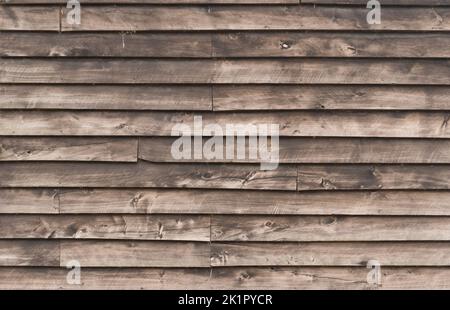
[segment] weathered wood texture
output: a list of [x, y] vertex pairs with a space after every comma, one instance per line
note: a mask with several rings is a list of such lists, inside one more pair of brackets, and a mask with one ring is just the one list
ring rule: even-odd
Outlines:
[[95, 31], [133, 31], [166, 30], [357, 30], [444, 31], [450, 29], [450, 8], [445, 7], [427, 8], [403, 7], [388, 7], [383, 9], [383, 22], [379, 24], [368, 24], [366, 20], [367, 9], [360, 7], [335, 7], [323, 6], [319, 7], [309, 6], [181, 6], [129, 6], [117, 8], [110, 6], [83, 6], [83, 22], [79, 25], [70, 25], [65, 18], [68, 10], [64, 8], [62, 21], [62, 31], [86, 30]]
[[[193, 113], [153, 111], [149, 112], [113, 111], [104, 112], [88, 111], [25, 111], [5, 110], [0, 112], [0, 131], [3, 135], [18, 136], [34, 136], [39, 135], [58, 136], [171, 136], [175, 125], [182, 123], [191, 127], [193, 135], [202, 135], [204, 131], [194, 130], [194, 124], [195, 116], [202, 116], [202, 125], [215, 124], [225, 128], [227, 124], [256, 125], [279, 124], [279, 136], [316, 137], [386, 137], [409, 138], [450, 138], [450, 127], [448, 123], [450, 113], [446, 111], [434, 111], [426, 112], [410, 111], [374, 112], [352, 111], [302, 111], [290, 112], [286, 111], [277, 113], [265, 112], [230, 113]], [[240, 135], [249, 135], [246, 131]]]
[[211, 270], [207, 268], [84, 268], [82, 285], [71, 285], [66, 282], [67, 268], [34, 268], [6, 267], [0, 269], [0, 289], [132, 289], [136, 290], [145, 289], [217, 289], [299, 289], [383, 289], [387, 290], [398, 289], [449, 289], [450, 268], [424, 267], [386, 267], [382, 269], [382, 276], [381, 285], [367, 284], [367, 268], [363, 267], [259, 267], [215, 268]]
[[58, 215], [2, 215], [0, 218], [1, 227], [0, 234], [0, 239], [10, 239], [14, 238], [25, 239], [33, 238], [46, 239], [56, 238], [57, 239], [121, 239], [144, 240], [178, 240], [209, 241], [210, 237], [210, 219], [206, 216], [160, 215], [143, 216], [133, 215], [86, 215], [80, 216]]
[[437, 240], [446, 241], [450, 240], [450, 218], [444, 217], [372, 217], [368, 216], [362, 217], [342, 216], [231, 216], [231, 215], [212, 216], [211, 223], [211, 237], [213, 241], [428, 241]]
[[0, 59], [0, 83], [46, 83], [50, 84], [59, 83], [108, 83], [112, 84], [127, 83], [141, 84], [145, 83], [204, 84], [214, 83], [221, 84], [246, 84], [250, 83], [259, 84], [269, 83], [302, 84], [413, 84], [436, 85], [450, 85], [450, 60], [434, 59], [408, 60], [364, 59], [299, 59], [277, 60], [249, 60], [245, 59], [225, 60], [167, 60], [163, 59], [139, 60], [134, 59], [112, 60], [107, 59], [91, 60], [55, 59], [51, 61], [39, 59], [6, 59]]
[[137, 155], [138, 143], [137, 139], [117, 138], [112, 139], [96, 138], [32, 138], [10, 138], [0, 137], [0, 161], [88, 161], [111, 162], [137, 162]]
[[60, 6], [16, 6], [0, 5], [0, 31], [10, 30], [31, 31], [35, 31], [39, 30], [44, 31], [60, 31]]
[[[382, 5], [405, 5], [424, 6], [445, 5], [450, 5], [450, 0], [428, 0], [424, 1], [420, 0], [381, 0]], [[308, 4], [308, 3], [315, 4], [339, 4], [362, 5], [367, 6], [367, 0], [300, 0], [301, 3]]]
[[40, 241], [18, 240], [0, 240], [0, 266], [58, 266], [60, 259], [59, 243], [51, 241]]
[[277, 190], [295, 190], [297, 173], [295, 166], [283, 166], [271, 171], [260, 170], [260, 165], [197, 165], [157, 164], [145, 162], [139, 162], [129, 164], [105, 163], [0, 163], [0, 170], [2, 174], [0, 181], [0, 187], [130, 187], [168, 187], [201, 188], [246, 189]]

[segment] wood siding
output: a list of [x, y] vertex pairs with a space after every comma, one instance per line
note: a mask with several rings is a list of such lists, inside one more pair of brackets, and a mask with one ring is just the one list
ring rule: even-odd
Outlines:
[[[382, 0], [381, 24], [367, 24], [366, 0], [81, 0], [81, 25], [68, 24], [66, 0], [0, 0], [0, 289], [450, 289], [450, 0]], [[279, 124], [279, 168], [262, 171], [259, 158], [205, 159], [174, 159], [170, 152], [174, 141], [172, 130], [176, 124], [192, 124], [196, 116], [202, 116], [203, 125], [250, 124]], [[82, 264], [81, 285], [67, 283], [67, 264], [74, 260]], [[374, 260], [381, 264], [381, 283], [367, 283], [367, 262]], [[194, 131], [202, 145], [210, 138], [206, 133]], [[248, 142], [246, 152], [255, 151]]]

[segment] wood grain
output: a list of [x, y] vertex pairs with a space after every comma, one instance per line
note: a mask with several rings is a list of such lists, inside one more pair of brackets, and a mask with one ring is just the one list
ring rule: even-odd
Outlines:
[[181, 242], [145, 242], [135, 241], [131, 242], [117, 241], [61, 241], [61, 266], [65, 267], [67, 263], [73, 260], [78, 260], [83, 268], [88, 267], [210, 267], [210, 247], [208, 243]]
[[304, 59], [270, 60], [265, 59], [255, 60], [240, 59], [228, 60], [213, 60], [209, 59], [201, 60], [131, 59], [115, 60], [103, 59], [93, 60], [77, 59], [15, 59], [7, 58], [0, 60], [0, 83], [46, 83], [50, 84], [61, 83], [75, 83], [118, 84], [122, 83], [145, 84], [166, 83], [181, 84], [208, 84], [212, 83], [221, 84], [277, 84], [281, 83], [288, 84], [412, 84], [435, 85], [450, 85], [450, 61], [439, 59], [403, 60], [371, 59]]
[[450, 36], [445, 33], [367, 33], [347, 32], [341, 33], [319, 32], [243, 32], [239, 33], [223, 33], [212, 36], [213, 56], [218, 57], [398, 57], [402, 58], [415, 57], [422, 58], [439, 57], [446, 58], [450, 56], [448, 47], [450, 43]]
[[369, 243], [355, 242], [346, 242], [294, 243], [272, 243], [240, 242], [238, 243], [212, 243], [211, 252], [211, 262], [213, 266], [361, 266], [365, 267], [370, 260], [377, 260], [384, 266], [450, 266], [450, 244], [441, 242], [373, 242]]
[[65, 85], [0, 85], [0, 109], [53, 109], [88, 110], [178, 110], [212, 110], [211, 88], [204, 86], [157, 86], [119, 85], [111, 86], [91, 85], [87, 86]]
[[364, 165], [308, 165], [300, 165], [298, 168], [298, 190], [345, 190], [389, 189], [450, 189], [450, 171], [449, 166], [443, 165], [409, 165], [405, 166], [401, 165], [380, 165], [376, 166]]
[[0, 266], [59, 266], [59, 243], [55, 241], [39, 241], [17, 240], [0, 240]]
[[60, 8], [57, 6], [18, 6], [0, 5], [0, 31], [59, 31], [60, 27], [59, 21], [60, 17]]
[[277, 85], [269, 86], [263, 85], [254, 86], [246, 85], [235, 86], [213, 85], [214, 110], [218, 111], [239, 110], [303, 110], [307, 109], [320, 110], [337, 110], [341, 109], [364, 110], [446, 110], [450, 109], [450, 88], [439, 86], [395, 86], [341, 85], [299, 85], [295, 86]]
[[86, 161], [109, 162], [136, 162], [137, 158], [138, 140], [131, 138], [72, 138], [22, 138], [24, 137], [12, 138], [0, 137], [0, 161]]
[[145, 162], [138, 162], [137, 164], [97, 163], [93, 164], [81, 163], [0, 163], [0, 170], [2, 174], [0, 181], [0, 187], [130, 187], [168, 187], [201, 188], [246, 189], [273, 190], [295, 190], [297, 173], [295, 166], [283, 166], [271, 171], [261, 171], [259, 165], [200, 165], [156, 164]]
[[[404, 111], [388, 112], [372, 111], [368, 112], [358, 111], [289, 111], [273, 113], [269, 112], [225, 113], [200, 113], [158, 112], [106, 111], [102, 112], [90, 111], [14, 111], [2, 110], [0, 114], [0, 134], [14, 136], [34, 136], [38, 135], [55, 136], [171, 136], [174, 126], [181, 123], [189, 126], [193, 129], [195, 116], [202, 116], [203, 127], [209, 124], [216, 124], [226, 129], [227, 124], [255, 125], [279, 124], [279, 136], [314, 137], [374, 137], [419, 138], [450, 138], [450, 128], [448, 124], [450, 114], [445, 111], [426, 112], [418, 111]], [[203, 133], [197, 131], [191, 132], [197, 136]]]
[[[450, 29], [450, 9], [445, 7], [430, 8], [398, 7], [387, 7], [383, 9], [383, 22], [379, 24], [368, 24], [366, 20], [367, 9], [362, 7], [304, 6], [213, 6], [209, 7], [197, 6], [137, 6], [116, 8], [112, 6], [83, 6], [83, 22], [79, 25], [71, 25], [67, 23], [66, 19], [62, 18], [62, 31], [138, 31], [171, 30], [358, 30], [441, 31]], [[64, 9], [63, 16], [64, 17], [68, 9]]]
[[197, 241], [210, 241], [210, 222], [209, 217], [202, 216], [164, 215], [159, 216], [155, 215], [150, 216], [136, 215], [85, 215], [81, 216], [70, 215], [2, 215], [0, 218], [1, 227], [0, 234], [0, 239], [37, 239], [116, 239], [139, 240], [174, 240]]
[[[450, 0], [428, 0], [424, 1], [418, 0], [383, 0], [381, 5], [406, 5], [423, 6], [446, 5], [450, 5]], [[317, 4], [337, 4], [342, 5], [346, 4], [355, 5], [362, 5], [366, 6], [368, 1], [362, 0], [301, 0], [301, 3], [308, 4], [308, 3]]]
[[[298, 4], [300, 0], [84, 0], [83, 3], [90, 4]], [[50, 3], [54, 4], [65, 3], [67, 2], [64, 0], [0, 0], [0, 3], [21, 4], [25, 3], [32, 4], [46, 4]]]
[[0, 189], [0, 213], [16, 213], [14, 214], [23, 213], [50, 214], [59, 213], [59, 206], [58, 191], [55, 189], [38, 189], [34, 190], [20, 189]]
[[[177, 190], [160, 189], [156, 190], [136, 189], [95, 189], [89, 190], [77, 189], [59, 191], [57, 196], [61, 213], [75, 214], [80, 213], [104, 213], [173, 214], [250, 214], [283, 215], [328, 215], [332, 214], [351, 215], [419, 215], [450, 216], [450, 192], [446, 191], [378, 191], [296, 192], [216, 190]], [[6, 213], [14, 207], [14, 190], [0, 190], [0, 197], [5, 197], [9, 191], [13, 191], [9, 196], [13, 202]], [[25, 194], [17, 191], [17, 196], [32, 195], [36, 190], [28, 190], [32, 192]], [[26, 207], [22, 208], [26, 213]]]
[[[405, 163], [417, 164], [436, 163], [450, 163], [450, 140], [424, 139], [390, 139], [344, 138], [280, 138], [278, 147], [269, 146], [269, 150], [279, 153], [279, 163], [352, 163], [356, 164], [365, 163], [389, 163], [394, 164]], [[153, 137], [149, 138], [140, 138], [139, 143], [139, 159], [155, 162], [225, 162], [257, 163], [263, 161], [258, 144], [252, 145], [246, 138], [245, 151], [246, 157], [242, 159], [236, 158], [226, 159], [226, 149], [231, 145], [238, 150], [237, 139], [231, 144], [227, 143], [226, 138], [221, 138], [223, 150], [219, 158], [208, 159], [204, 158], [194, 159], [194, 150], [191, 150], [191, 157], [187, 159], [174, 159], [171, 153], [172, 144], [179, 138], [165, 137]], [[209, 149], [207, 143], [211, 138], [203, 137], [203, 149]], [[248, 155], [253, 153], [257, 155], [256, 159]], [[190, 138], [192, 145], [194, 144], [194, 138]]]
[[211, 273], [209, 268], [84, 268], [82, 274], [83, 280], [81, 285], [69, 285], [66, 280], [67, 268], [36, 268], [4, 267], [0, 269], [0, 289], [131, 289], [137, 290], [146, 289], [186, 289], [186, 287], [193, 289], [271, 289], [275, 287], [281, 289], [406, 289], [446, 289], [450, 287], [448, 280], [450, 273], [450, 268], [422, 267], [388, 267], [382, 268], [382, 281], [380, 286], [367, 283], [367, 268], [361, 267], [239, 267], [214, 268]]
[[214, 215], [211, 220], [211, 241], [309, 241], [429, 241], [448, 241], [450, 237], [450, 218], [446, 217], [396, 217], [366, 216], [362, 217], [346, 216], [246, 216]]

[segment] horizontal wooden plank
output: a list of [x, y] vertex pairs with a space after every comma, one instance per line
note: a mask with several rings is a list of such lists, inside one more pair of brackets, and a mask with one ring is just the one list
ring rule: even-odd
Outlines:
[[0, 56], [29, 57], [174, 57], [195, 58], [202, 57], [207, 58], [212, 57], [391, 57], [446, 58], [450, 57], [450, 53], [447, 47], [450, 45], [450, 35], [446, 33], [367, 33], [349, 32], [335, 33], [275, 32], [207, 33], [68, 33], [61, 34], [51, 33], [16, 32], [11, 33], [5, 32], [0, 34]]
[[82, 280], [80, 285], [72, 285], [67, 283], [67, 268], [41, 268], [1, 267], [0, 272], [0, 289], [133, 289], [137, 290], [144, 289], [220, 289], [224, 290], [241, 289], [377, 289], [449, 289], [450, 268], [440, 267], [381, 267], [381, 286], [367, 283], [368, 268], [363, 267], [251, 267], [203, 268], [82, 268]]
[[165, 34], [145, 33], [147, 34], [125, 33], [106, 33], [102, 34], [94, 33], [67, 33], [63, 34], [55, 33], [0, 33], [0, 56], [52, 57], [88, 57], [92, 56], [99, 57], [211, 57], [211, 36], [208, 34], [195, 34], [187, 33]]
[[0, 114], [0, 135], [19, 136], [35, 136], [39, 135], [52, 136], [171, 136], [175, 125], [186, 124], [192, 129], [192, 134], [199, 135], [204, 133], [194, 128], [194, 120], [196, 116], [202, 116], [202, 123], [204, 127], [210, 124], [219, 125], [224, 131], [227, 125], [258, 125], [279, 124], [279, 136], [316, 137], [381, 137], [414, 138], [450, 138], [450, 126], [447, 125], [450, 115], [447, 111], [425, 112], [415, 112], [405, 111], [389, 112], [373, 111], [369, 112], [357, 111], [306, 111], [286, 112], [206, 113], [156, 112], [125, 112], [65, 111], [12, 111], [2, 110]]
[[[343, 192], [279, 192], [220, 190], [164, 190], [122, 189], [118, 190], [98, 189], [87, 190], [81, 189], [73, 189], [60, 191], [57, 195], [61, 213], [137, 213], [188, 214], [192, 213], [205, 214], [245, 214], [328, 215], [332, 214], [353, 215], [435, 215], [450, 216], [450, 192], [444, 191], [407, 191]], [[4, 201], [16, 200], [14, 193], [18, 191], [17, 196], [31, 196], [34, 191], [41, 191], [29, 189], [30, 193], [23, 194], [18, 190], [8, 190], [2, 189], [0, 193], [0, 197], [14, 197]], [[0, 207], [0, 212], [7, 213], [13, 211], [13, 205], [5, 211]], [[22, 212], [27, 212], [24, 206]]]
[[[84, 0], [82, 4], [298, 4], [300, 0]], [[66, 0], [0, 0], [0, 3], [21, 4], [50, 4], [48, 3], [55, 4], [66, 3]]]
[[211, 241], [343, 241], [450, 241], [450, 217], [410, 217], [366, 216], [362, 217], [348, 216], [248, 216], [214, 215], [211, 220]]
[[14, 6], [0, 5], [0, 31], [20, 30], [21, 31], [60, 31], [60, 6]]
[[83, 268], [88, 267], [210, 267], [210, 248], [209, 243], [193, 242], [145, 242], [135, 241], [131, 242], [117, 241], [61, 241], [61, 266], [65, 267], [67, 263], [73, 260], [78, 261]]
[[95, 31], [138, 31], [161, 30], [406, 30], [435, 31], [450, 30], [450, 8], [442, 7], [433, 8], [397, 7], [383, 7], [383, 22], [379, 24], [368, 24], [366, 18], [368, 10], [364, 7], [302, 6], [214, 6], [207, 7], [203, 6], [138, 6], [117, 8], [112, 6], [89, 6], [83, 5], [83, 22], [79, 25], [70, 25], [65, 18], [68, 9], [64, 9], [62, 21], [62, 31], [73, 31], [88, 30]]
[[59, 266], [60, 256], [59, 247], [59, 243], [55, 241], [40, 241], [18, 240], [0, 240], [0, 266]]
[[395, 86], [341, 85], [300, 85], [296, 86], [284, 85], [268, 86], [264, 85], [252, 86], [243, 85], [239, 86], [213, 85], [214, 110], [218, 111], [237, 110], [301, 110], [309, 109], [322, 110], [348, 109], [359, 110], [437, 110], [441, 109], [446, 110], [450, 109], [450, 88], [443, 86]]
[[74, 137], [66, 138], [21, 138], [23, 137], [14, 138], [0, 137], [0, 161], [89, 161], [112, 162], [136, 162], [137, 158], [138, 140], [131, 138], [78, 138]]
[[365, 266], [371, 260], [379, 261], [382, 267], [387, 266], [450, 266], [450, 244], [445, 242], [379, 242], [363, 243], [359, 242], [307, 243], [268, 243], [240, 242], [238, 243], [211, 243], [211, 262], [213, 266]]
[[211, 88], [207, 86], [157, 86], [119, 85], [111, 86], [91, 85], [87, 86], [65, 85], [0, 85], [0, 109], [69, 109], [80, 110], [84, 109], [95, 110], [170, 110], [212, 110], [212, 105]]
[[281, 83], [290, 84], [407, 84], [450, 85], [450, 61], [438, 59], [404, 60], [366, 59], [320, 59], [248, 60], [244, 59], [226, 60], [179, 60], [153, 59], [149, 60], [135, 59], [112, 60], [108, 59], [89, 60], [73, 59], [6, 59], [0, 59], [0, 83], [77, 83], [84, 84], [88, 83], [109, 84], [131, 83], [136, 84], [148, 83], [199, 84], [197, 83], [236, 84], [262, 84], [266, 83], [277, 84]]
[[0, 213], [26, 213], [49, 214], [59, 213], [59, 207], [58, 190], [46, 189], [26, 190], [28, 189], [0, 189], [0, 201], [2, 202], [0, 205]]
[[187, 216], [179, 215], [174, 216], [166, 215], [157, 216], [131, 215], [43, 215], [2, 215], [0, 218], [0, 239], [32, 239], [36, 238], [57, 239], [120, 239], [143, 240], [178, 240], [209, 241], [210, 237], [210, 219], [206, 216], [197, 216], [191, 215]]
[[[240, 147], [236, 139], [231, 143], [227, 143], [226, 137], [203, 138], [203, 149], [211, 150], [207, 143], [217, 140], [224, 150], [216, 158], [208, 159], [204, 158], [195, 159], [193, 147], [189, 158], [181, 159], [175, 159], [171, 153], [172, 146], [178, 138], [174, 137], [152, 137], [139, 139], [139, 158], [153, 162], [228, 162], [257, 163], [264, 160], [260, 153], [268, 150], [278, 154], [280, 163], [405, 163], [414, 163], [418, 164], [431, 163], [450, 163], [450, 140], [426, 139], [387, 139], [339, 138], [280, 138], [278, 146], [270, 145], [267, 149], [259, 146], [258, 141], [251, 143], [247, 137], [244, 145]], [[240, 159], [236, 157], [231, 159], [226, 159], [226, 151], [230, 145], [236, 150], [240, 148], [245, 150], [245, 158]], [[194, 138], [190, 138], [190, 143], [194, 146]], [[255, 154], [256, 158], [249, 155]]]
[[[420, 0], [382, 0], [381, 3], [383, 5], [404, 5], [425, 6], [446, 5], [450, 5], [450, 0], [428, 0], [424, 1]], [[337, 4], [342, 5], [346, 4], [353, 5], [362, 5], [367, 6], [367, 0], [299, 0], [304, 4]]]
[[0, 163], [0, 170], [2, 174], [0, 181], [0, 187], [129, 187], [167, 187], [200, 188], [249, 189], [272, 190], [295, 190], [297, 173], [295, 166], [282, 166], [275, 170], [267, 171], [260, 170], [260, 165], [206, 165], [186, 164], [182, 165], [176, 164], [155, 164], [141, 161], [136, 164], [98, 163]]
[[335, 33], [315, 32], [311, 33], [297, 32], [244, 32], [240, 33], [225, 33], [212, 36], [213, 56], [218, 57], [400, 57], [404, 58], [411, 57], [427, 58], [432, 57], [449, 57], [450, 36], [446, 33], [360, 33]]
[[405, 166], [401, 165], [386, 166], [380, 165], [376, 166], [362, 165], [300, 165], [298, 168], [298, 190], [345, 190], [358, 189], [362, 190], [373, 189], [407, 189], [411, 190], [416, 189], [450, 189], [450, 166], [444, 165], [440, 166], [422, 165], [409, 165]]

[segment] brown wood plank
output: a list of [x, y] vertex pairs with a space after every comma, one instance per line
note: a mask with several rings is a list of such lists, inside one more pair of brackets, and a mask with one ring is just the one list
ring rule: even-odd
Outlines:
[[23, 31], [59, 31], [60, 27], [60, 6], [14, 6], [0, 5], [0, 31], [18, 30]]
[[358, 189], [362, 190], [371, 189], [450, 189], [450, 166], [410, 165], [406, 166], [400, 165], [387, 166], [351, 165], [300, 165], [298, 168], [298, 190], [343, 190]]
[[[122, 189], [118, 190], [100, 189], [86, 190], [78, 189], [60, 191], [57, 197], [60, 204], [61, 213], [135, 213], [144, 214], [148, 213], [177, 214], [246, 214], [327, 215], [331, 214], [354, 215], [435, 215], [450, 216], [450, 192], [444, 191], [418, 191], [330, 192], [279, 192], [220, 190], [164, 190]], [[0, 196], [4, 197], [10, 190], [0, 190]], [[16, 196], [22, 195], [19, 191]]]
[[[386, 163], [414, 163], [418, 164], [433, 163], [450, 163], [450, 140], [424, 139], [395, 139], [337, 138], [280, 138], [279, 146], [269, 150], [279, 153], [279, 163]], [[257, 163], [263, 160], [258, 149], [258, 144], [252, 146], [246, 138], [245, 152], [246, 157], [242, 159], [227, 159], [225, 152], [228, 146], [225, 136], [222, 140], [223, 150], [221, 157], [210, 159], [203, 158], [195, 159], [193, 150], [191, 150], [191, 157], [187, 159], [174, 159], [171, 153], [172, 144], [179, 138], [173, 137], [153, 137], [149, 138], [140, 138], [139, 143], [139, 159], [155, 162], [209, 162], [224, 163], [228, 162]], [[203, 147], [208, 149], [207, 143], [211, 138], [203, 137]], [[238, 150], [237, 139], [234, 139], [233, 148]], [[257, 158], [249, 157], [252, 153], [257, 154]], [[194, 137], [190, 140], [193, 146]]]
[[320, 59], [250, 60], [243, 59], [227, 60], [154, 60], [129, 59], [117, 60], [102, 59], [94, 60], [54, 59], [50, 60], [36, 59], [0, 59], [0, 83], [83, 83], [107, 83], [111, 84], [130, 83], [137, 84], [148, 83], [199, 84], [197, 83], [236, 84], [246, 84], [250, 83], [259, 84], [269, 83], [276, 84], [282, 83], [289, 84], [405, 84], [450, 85], [450, 61], [438, 59], [404, 60], [368, 59]]
[[0, 213], [27, 213], [50, 214], [59, 213], [59, 206], [58, 191], [49, 189], [38, 189], [34, 190], [20, 189], [0, 189]]
[[260, 165], [229, 165], [155, 164], [141, 161], [136, 164], [98, 163], [0, 163], [0, 170], [2, 174], [0, 181], [0, 187], [130, 187], [168, 187], [201, 188], [246, 189], [275, 190], [295, 190], [297, 173], [295, 166], [282, 166], [275, 170], [265, 171], [260, 170]]
[[411, 34], [399, 33], [329, 33], [317, 32], [313, 33], [293, 32], [244, 32], [240, 33], [225, 33], [212, 36], [213, 56], [218, 57], [399, 57], [403, 58], [414, 57], [422, 58], [437, 57], [449, 57], [450, 36], [446, 33], [415, 33]]
[[[83, 0], [83, 4], [298, 4], [300, 0]], [[68, 3], [64, 0], [0, 0], [0, 3], [21, 4], [27, 3], [28, 4], [53, 4]]]
[[214, 215], [211, 220], [211, 241], [331, 241], [450, 241], [450, 217], [404, 217], [370, 216], [359, 217], [351, 216], [258, 216]]
[[214, 268], [211, 273], [210, 268], [83, 268], [81, 285], [69, 285], [66, 280], [68, 270], [64, 268], [36, 268], [2, 267], [0, 271], [0, 289], [149, 289], [203, 289], [271, 289], [275, 288], [280, 289], [443, 289], [449, 289], [450, 268], [440, 267], [382, 267], [381, 286], [367, 283], [368, 268], [362, 267], [238, 267]]
[[161, 216], [154, 215], [150, 216], [136, 215], [70, 215], [2, 215], [0, 218], [0, 239], [32, 239], [36, 238], [57, 239], [117, 239], [140, 240], [174, 240], [197, 241], [210, 241], [210, 219], [206, 216], [161, 215]]
[[79, 25], [72, 25], [68, 24], [65, 17], [67, 11], [64, 7], [62, 22], [62, 31], [69, 31], [89, 30], [94, 31], [139, 31], [162, 30], [374, 30], [441, 31], [450, 29], [450, 8], [442, 7], [431, 8], [399, 7], [391, 7], [383, 8], [383, 22], [379, 24], [368, 24], [366, 20], [367, 11], [366, 7], [304, 6], [213, 6], [209, 7], [201, 6], [137, 6], [116, 8], [112, 6], [85, 6], [83, 8], [83, 22]]
[[65, 267], [67, 263], [73, 260], [78, 260], [83, 268], [88, 267], [210, 267], [210, 247], [208, 243], [194, 242], [164, 242], [160, 241], [152, 242], [145, 242], [135, 241], [131, 242], [117, 241], [61, 241], [61, 266]]
[[[382, 0], [381, 3], [383, 5], [406, 5], [423, 6], [446, 5], [450, 5], [450, 1], [448, 0], [390, 0]], [[338, 5], [336, 4], [342, 5], [346, 4], [353, 5], [362, 5], [367, 6], [367, 0], [300, 0], [302, 4], [333, 4]]]
[[270, 243], [240, 242], [238, 243], [212, 243], [211, 254], [211, 262], [213, 266], [365, 266], [371, 260], [377, 260], [383, 266], [408, 266], [450, 266], [450, 244], [442, 242], [380, 242], [364, 243], [360, 242], [306, 243]]
[[284, 85], [268, 86], [263, 85], [255, 86], [237, 86], [213, 85], [214, 110], [220, 111], [235, 110], [302, 110], [306, 109], [327, 110], [343, 109], [366, 110], [429, 110], [450, 109], [450, 88], [439, 86], [398, 86], [338, 85], [308, 85], [288, 86]]
[[138, 140], [131, 138], [76, 138], [72, 137], [68, 138], [14, 138], [0, 137], [0, 161], [89, 161], [112, 162], [136, 162], [137, 158]]
[[[203, 127], [209, 124], [216, 124], [224, 128], [229, 124], [256, 125], [279, 124], [279, 136], [316, 137], [376, 137], [409, 138], [450, 138], [450, 128], [447, 124], [450, 115], [447, 111], [431, 112], [412, 112], [408, 111], [389, 112], [373, 111], [369, 112], [355, 111], [314, 111], [278, 112], [218, 113], [143, 112], [124, 112], [66, 111], [12, 111], [2, 110], [0, 114], [0, 134], [12, 136], [34, 136], [38, 135], [53, 136], [171, 136], [174, 126], [181, 123], [187, 124], [193, 130], [195, 116], [202, 116]], [[194, 135], [202, 132], [193, 131]]]
[[92, 85], [86, 86], [64, 85], [0, 85], [0, 109], [64, 109], [115, 110], [212, 110], [212, 105], [211, 88], [208, 86], [154, 86], [122, 85], [108, 86]]
[[4, 56], [49, 57], [163, 57], [211, 57], [211, 34], [206, 34], [184, 33], [168, 34], [146, 33], [147, 34], [125, 33], [106, 33], [102, 34], [94, 33], [67, 33], [63, 34], [53, 33], [25, 33], [0, 33], [0, 55]]
[[56, 241], [36, 241], [14, 240], [0, 240], [0, 266], [59, 266], [60, 255], [59, 250], [59, 243]]

